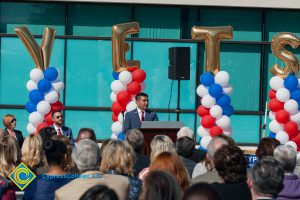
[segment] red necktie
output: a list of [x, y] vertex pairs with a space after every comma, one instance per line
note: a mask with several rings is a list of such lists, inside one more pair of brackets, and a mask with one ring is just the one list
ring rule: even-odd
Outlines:
[[142, 113], [141, 117], [141, 121], [144, 121], [144, 111], [141, 111], [141, 115]]
[[62, 135], [61, 129], [59, 129], [61, 128], [57, 129], [57, 133], [58, 135]]

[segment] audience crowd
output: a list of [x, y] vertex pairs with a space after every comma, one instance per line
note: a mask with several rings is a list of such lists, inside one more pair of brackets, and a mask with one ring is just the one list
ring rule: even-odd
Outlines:
[[[17, 198], [15, 193], [20, 190], [9, 178], [10, 173], [22, 162], [32, 171], [36, 174], [36, 178], [25, 188], [22, 198], [26, 200], [36, 199], [45, 200], [55, 199], [60, 200], [70, 199], [91, 200], [200, 200], [243, 200], [276, 199], [281, 200], [300, 199], [300, 180], [298, 176], [299, 167], [297, 163], [297, 151], [293, 146], [283, 145], [274, 138], [263, 138], [260, 142], [256, 151], [258, 162], [251, 168], [247, 168], [247, 161], [243, 152], [232, 139], [224, 135], [216, 136], [209, 143], [206, 151], [195, 148], [196, 144], [193, 131], [189, 127], [184, 127], [177, 133], [177, 141], [173, 142], [168, 136], [157, 134], [151, 141], [151, 152], [148, 158], [143, 134], [140, 130], [132, 129], [127, 132], [125, 141], [111, 140], [101, 141], [101, 146], [97, 143], [95, 131], [90, 128], [81, 128], [75, 140], [70, 128], [63, 126], [63, 117], [60, 112], [55, 112], [60, 114], [60, 126], [45, 127], [36, 134], [29, 135], [24, 139], [21, 131], [16, 130], [16, 118], [10, 114], [4, 116], [3, 121], [4, 129], [0, 129], [0, 200], [13, 200]], [[67, 130], [67, 135], [64, 134], [63, 130]]]

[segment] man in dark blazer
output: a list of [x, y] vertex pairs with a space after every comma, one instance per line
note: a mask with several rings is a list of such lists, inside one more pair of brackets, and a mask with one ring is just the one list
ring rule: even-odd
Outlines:
[[68, 127], [64, 126], [64, 120], [63, 115], [61, 111], [53, 111], [52, 115], [52, 119], [54, 123], [51, 127], [53, 127], [55, 130], [57, 134], [57, 135], [61, 135], [65, 136], [70, 139], [70, 144], [73, 145], [75, 144], [72, 133], [72, 130]]
[[148, 101], [148, 95], [144, 93], [138, 93], [135, 98], [137, 106], [137, 108], [131, 111], [126, 113], [125, 117], [124, 130], [125, 134], [128, 130], [133, 129], [137, 129], [141, 128], [141, 122], [144, 121], [158, 121], [157, 113], [148, 109], [149, 102]]

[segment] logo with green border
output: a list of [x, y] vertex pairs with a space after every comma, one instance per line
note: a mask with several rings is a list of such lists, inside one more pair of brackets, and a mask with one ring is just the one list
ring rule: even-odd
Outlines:
[[9, 175], [8, 177], [22, 190], [24, 190], [36, 177], [36, 176], [22, 161]]

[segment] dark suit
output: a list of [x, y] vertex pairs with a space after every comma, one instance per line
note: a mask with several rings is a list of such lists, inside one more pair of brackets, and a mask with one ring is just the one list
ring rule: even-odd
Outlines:
[[134, 166], [134, 173], [135, 177], [138, 177], [139, 173], [145, 168], [149, 167], [150, 163], [150, 159], [146, 156], [136, 152], [135, 155], [136, 153], [136, 162]]
[[[21, 131], [17, 130], [14, 130], [18, 144], [19, 144], [19, 148], [21, 149], [24, 141], [24, 138]], [[10, 135], [9, 134], [6, 128], [4, 130], [4, 134], [6, 135]]]
[[[75, 141], [74, 141], [72, 133], [72, 129], [65, 126], [63, 126], [61, 127], [62, 133], [62, 135], [66, 137], [70, 140], [70, 144], [73, 145], [75, 145]], [[56, 128], [52, 125], [53, 126], [49, 126], [51, 127], [55, 129]]]
[[[133, 129], [137, 129], [141, 128], [141, 123], [138, 111], [139, 110], [135, 109], [131, 111], [126, 113], [125, 117], [124, 130], [125, 134], [128, 130]], [[145, 111], [145, 117], [144, 121], [158, 121], [158, 118], [156, 112], [152, 111], [148, 109], [146, 110]]]

